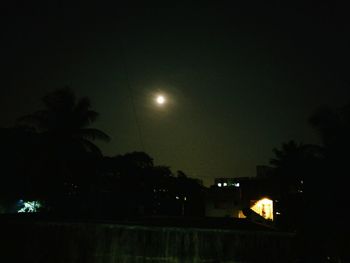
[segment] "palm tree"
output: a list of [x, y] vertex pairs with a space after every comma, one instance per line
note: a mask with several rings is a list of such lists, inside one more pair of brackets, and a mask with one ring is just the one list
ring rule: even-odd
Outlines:
[[[281, 147], [280, 149], [276, 148], [273, 149], [273, 153], [275, 154], [275, 158], [270, 158], [270, 164], [274, 166], [278, 170], [290, 171], [294, 177], [299, 177], [300, 173], [295, 174], [296, 169], [300, 169], [301, 168], [312, 159], [317, 158], [321, 158], [323, 154], [322, 147], [317, 145], [309, 144], [298, 143], [291, 139], [288, 143], [282, 143]], [[302, 179], [301, 177], [296, 179]]]
[[273, 150], [275, 157], [270, 159], [270, 163], [275, 169], [275, 180], [280, 184], [280, 204], [284, 211], [280, 212], [283, 214], [283, 218], [279, 218], [290, 227], [294, 227], [300, 224], [301, 216], [305, 211], [307, 205], [314, 204], [316, 196], [320, 196], [319, 192], [325, 191], [317, 185], [319, 185], [321, 166], [322, 161], [324, 158], [324, 153], [323, 148], [317, 145], [298, 143], [290, 139], [287, 143], [283, 143], [279, 149], [275, 148]]
[[319, 134], [322, 140], [325, 153], [324, 170], [323, 174], [324, 180], [328, 182], [327, 188], [332, 192], [331, 196], [335, 203], [341, 207], [348, 205], [350, 198], [348, 192], [348, 176], [350, 172], [349, 164], [350, 160], [350, 156], [349, 152], [350, 146], [350, 103], [347, 103], [345, 106], [334, 109], [327, 107], [321, 107], [313, 114], [309, 120], [311, 125]]
[[[322, 163], [318, 166], [322, 169], [318, 175], [319, 180], [315, 184], [320, 190], [315, 196], [317, 201], [313, 203], [313, 211], [319, 214], [312, 217], [319, 219], [313, 221], [311, 226], [315, 225], [312, 237], [318, 242], [322, 241], [322, 249], [330, 254], [333, 253], [349, 257], [348, 242], [346, 235], [348, 228], [348, 219], [346, 215], [340, 212], [347, 207], [350, 201], [348, 182], [350, 171], [349, 165], [350, 159], [349, 151], [350, 145], [350, 102], [344, 106], [335, 109], [325, 106], [318, 108], [309, 119], [310, 124], [319, 134], [323, 144], [324, 156]], [[322, 228], [322, 234], [318, 235], [318, 234]], [[333, 214], [328, 214], [330, 210]], [[316, 221], [320, 221], [319, 225]]]
[[321, 107], [313, 114], [309, 120], [312, 126], [319, 134], [321, 138], [326, 151], [327, 156], [333, 163], [332, 165], [342, 166], [347, 167], [350, 160], [348, 152], [350, 145], [350, 102], [343, 107], [335, 110], [327, 107]]
[[317, 145], [309, 144], [298, 143], [292, 140], [286, 143], [282, 143], [281, 148], [274, 148], [273, 151], [275, 157], [270, 159], [270, 163], [275, 169], [275, 175], [277, 175], [278, 179], [282, 184], [283, 187], [286, 187], [293, 191], [303, 191], [302, 189], [311, 183], [315, 181], [318, 174], [318, 170], [320, 170], [316, 168], [324, 158], [324, 151], [323, 147]]
[[20, 122], [34, 126], [41, 133], [46, 136], [53, 138], [58, 142], [63, 144], [75, 142], [88, 152], [92, 152], [97, 154], [101, 154], [101, 152], [97, 146], [90, 141], [93, 140], [98, 140], [109, 141], [110, 139], [108, 135], [98, 129], [88, 128], [96, 119], [98, 117], [98, 113], [91, 109], [91, 105], [90, 101], [86, 96], [77, 100], [75, 94], [69, 87], [65, 87], [65, 88], [57, 90], [44, 96], [42, 100], [45, 107], [43, 110], [39, 110], [29, 115], [24, 116], [19, 119]]
[[94, 165], [96, 160], [102, 156], [101, 150], [91, 141], [98, 140], [109, 141], [110, 139], [108, 135], [97, 129], [88, 127], [95, 121], [98, 116], [97, 112], [91, 109], [91, 105], [90, 100], [86, 97], [77, 99], [74, 93], [68, 86], [64, 88], [56, 90], [43, 97], [44, 109], [36, 111], [34, 113], [21, 117], [18, 121], [36, 129], [40, 139], [38, 145], [36, 161], [37, 177], [33, 178], [32, 188], [34, 192], [38, 192], [45, 198], [54, 199], [69, 195], [74, 195], [78, 192], [87, 191], [93, 184], [93, 178], [96, 174]]

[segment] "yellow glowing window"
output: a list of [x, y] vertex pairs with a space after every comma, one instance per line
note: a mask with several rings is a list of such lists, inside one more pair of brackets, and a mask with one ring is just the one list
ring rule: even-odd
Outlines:
[[246, 218], [246, 216], [244, 214], [242, 210], [239, 210], [238, 218]]
[[266, 219], [274, 220], [273, 219], [273, 201], [267, 198], [263, 198], [263, 199], [256, 201], [254, 201], [252, 207], [251, 205], [251, 209]]

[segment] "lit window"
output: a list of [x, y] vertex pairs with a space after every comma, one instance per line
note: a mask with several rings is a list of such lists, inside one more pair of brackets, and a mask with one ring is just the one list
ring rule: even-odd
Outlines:
[[251, 209], [266, 219], [270, 219], [273, 220], [273, 201], [269, 199], [265, 198], [262, 199], [254, 202], [254, 203], [251, 207]]
[[246, 216], [244, 214], [242, 210], [239, 210], [238, 218], [246, 218]]

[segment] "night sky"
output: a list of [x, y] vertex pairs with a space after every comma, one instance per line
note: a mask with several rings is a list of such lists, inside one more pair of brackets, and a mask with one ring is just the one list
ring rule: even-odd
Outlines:
[[[16, 118], [42, 108], [40, 98], [48, 92], [69, 85], [76, 91], [77, 96], [90, 96], [94, 109], [101, 114], [94, 126], [108, 133], [112, 138], [112, 142], [98, 144], [106, 155], [114, 155], [134, 151], [145, 151], [153, 157], [156, 164], [169, 165], [173, 171], [182, 170], [189, 175], [203, 180], [206, 185], [212, 184], [215, 177], [255, 176], [256, 165], [267, 164], [272, 155], [272, 149], [291, 139], [307, 143], [319, 142], [317, 136], [308, 123], [307, 118], [321, 105], [340, 106], [349, 101], [349, 11], [335, 1], [325, 1], [314, 4], [291, 2], [282, 6], [255, 6], [252, 1], [250, 6], [146, 7], [77, 6], [53, 3], [45, 4], [8, 5], [2, 8], [1, 35], [1, 74], [0, 125], [4, 127], [13, 125]], [[167, 97], [168, 103], [161, 108], [154, 104], [154, 97], [159, 91]]]

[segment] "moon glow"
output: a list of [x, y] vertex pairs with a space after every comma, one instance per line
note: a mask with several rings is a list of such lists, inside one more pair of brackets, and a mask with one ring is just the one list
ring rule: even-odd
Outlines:
[[156, 98], [156, 103], [159, 105], [163, 105], [166, 101], [165, 97], [162, 95], [158, 95]]

